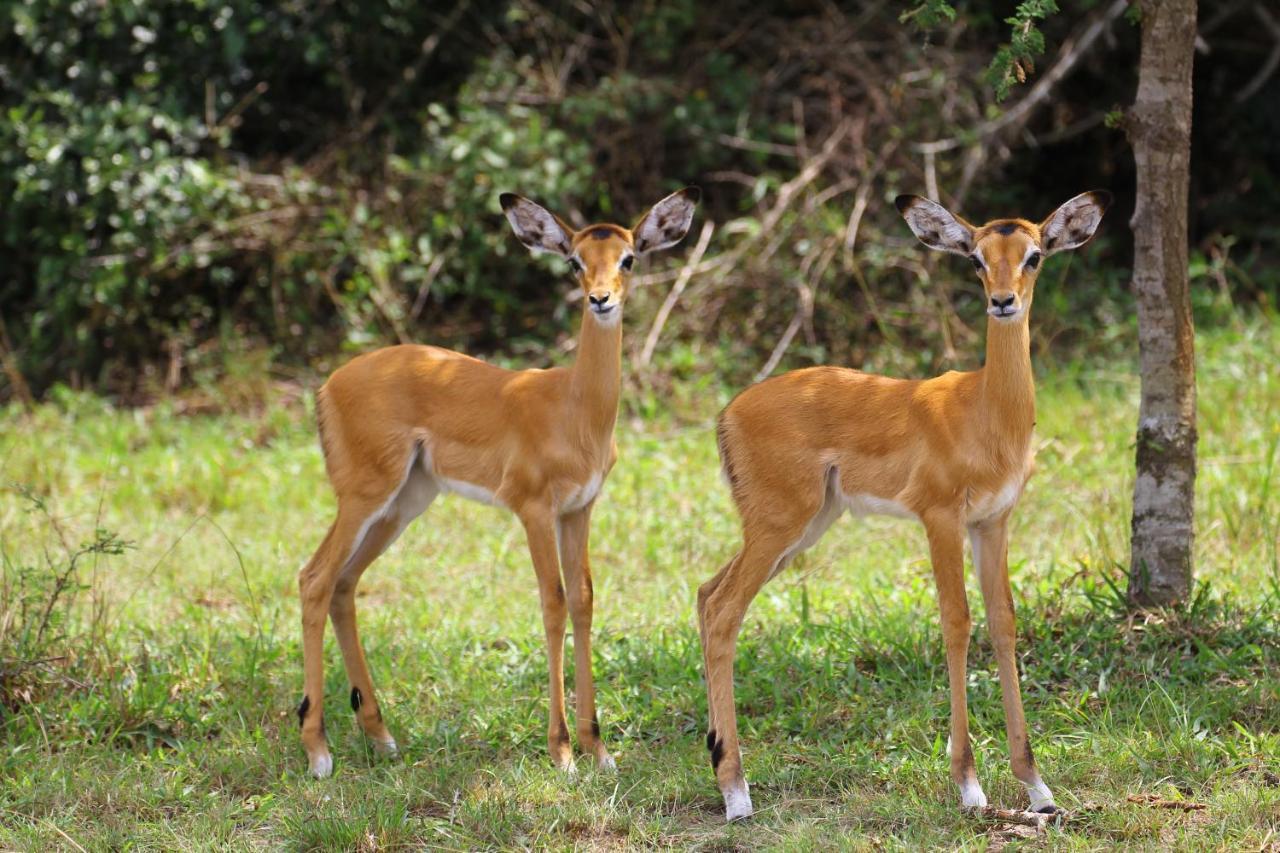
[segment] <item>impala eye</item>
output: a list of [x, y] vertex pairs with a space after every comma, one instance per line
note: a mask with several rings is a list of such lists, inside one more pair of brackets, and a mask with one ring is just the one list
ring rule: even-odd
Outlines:
[[575, 275], [583, 273], [584, 268], [581, 262], [575, 257], [571, 257], [569, 260], [569, 264], [571, 269]]
[[631, 271], [634, 264], [634, 255], [627, 255], [620, 262], [620, 267], [625, 271]]
[[1029, 256], [1025, 264], [1026, 268], [1030, 270], [1036, 270], [1042, 258], [1042, 255], [1038, 250]]
[[972, 263], [976, 271], [981, 272], [984, 270], [984, 265], [981, 259], [978, 255], [974, 254], [969, 256]]

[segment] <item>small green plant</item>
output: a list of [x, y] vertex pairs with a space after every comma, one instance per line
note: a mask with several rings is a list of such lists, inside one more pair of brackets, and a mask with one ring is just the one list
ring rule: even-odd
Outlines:
[[26, 485], [13, 485], [13, 489], [27, 504], [27, 511], [42, 514], [56, 543], [56, 549], [46, 548], [38, 558], [33, 559], [11, 554], [5, 542], [0, 540], [0, 703], [5, 708], [32, 701], [43, 675], [66, 663], [72, 653], [78, 629], [73, 620], [73, 611], [88, 587], [81, 575], [86, 560], [100, 556], [119, 556], [132, 545], [110, 531], [98, 527], [89, 540], [76, 546], [45, 500]]

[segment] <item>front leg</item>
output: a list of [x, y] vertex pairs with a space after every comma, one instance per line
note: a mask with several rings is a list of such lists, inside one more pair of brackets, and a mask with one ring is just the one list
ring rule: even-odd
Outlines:
[[538, 582], [547, 647], [550, 699], [548, 733], [548, 749], [555, 766], [572, 772], [574, 765], [565, 712], [563, 668], [563, 648], [566, 620], [566, 595], [561, 581], [556, 539], [556, 518], [549, 506], [539, 505], [522, 509], [518, 515], [525, 529], [533, 565]]
[[1007, 739], [1013, 773], [1027, 791], [1030, 801], [1030, 810], [1050, 814], [1056, 812], [1053, 796], [1038, 772], [1029, 739], [1020, 692], [1019, 676], [1016, 659], [1016, 626], [1007, 566], [1008, 520], [1007, 516], [969, 528], [973, 558], [985, 604], [989, 631], [997, 661], [1006, 721]]
[[987, 806], [987, 799], [978, 781], [968, 728], [966, 664], [971, 624], [963, 573], [963, 546], [962, 527], [957, 518], [947, 511], [926, 515], [923, 519], [927, 533], [940, 610], [941, 624], [946, 653], [950, 692], [950, 754], [951, 774], [961, 793], [962, 805], [967, 808], [978, 808]]
[[569, 611], [573, 626], [575, 661], [576, 725], [580, 750], [593, 756], [601, 769], [614, 769], [615, 765], [601, 738], [595, 703], [595, 691], [592, 670], [591, 635], [593, 611], [593, 588], [588, 552], [589, 524], [593, 504], [560, 518], [560, 558], [566, 586]]

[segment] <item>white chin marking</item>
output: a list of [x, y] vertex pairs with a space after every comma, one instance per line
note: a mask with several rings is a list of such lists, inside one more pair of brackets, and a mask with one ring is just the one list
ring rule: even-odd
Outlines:
[[1049, 788], [1037, 775], [1031, 783], [1023, 783], [1030, 800], [1029, 811], [1037, 811], [1050, 807], [1055, 807], [1054, 798]]
[[971, 781], [960, 784], [962, 807], [967, 808], [983, 808], [987, 806], [988, 802], [985, 794], [979, 784], [975, 781]]
[[740, 781], [722, 793], [725, 804], [726, 821], [731, 822], [749, 817], [753, 814], [753, 808], [746, 781]]
[[604, 327], [614, 327], [620, 322], [621, 316], [621, 307], [616, 307], [604, 314], [600, 314], [594, 311], [591, 312], [597, 323]]
[[318, 779], [328, 778], [333, 772], [333, 760], [330, 754], [325, 754], [311, 759], [309, 768], [311, 775]]

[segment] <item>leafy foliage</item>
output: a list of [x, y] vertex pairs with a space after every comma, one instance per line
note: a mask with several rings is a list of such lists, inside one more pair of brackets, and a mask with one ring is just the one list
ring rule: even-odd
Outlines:
[[[114, 390], [134, 399], [196, 381], [247, 345], [265, 348], [267, 363], [302, 364], [389, 341], [424, 340], [481, 351], [538, 352], [573, 328], [569, 285], [555, 259], [531, 259], [512, 242], [495, 204], [498, 190], [535, 196], [577, 224], [605, 218], [627, 222], [663, 193], [688, 182], [703, 185], [702, 218], [715, 226], [703, 264], [663, 332], [659, 355], [673, 372], [715, 369], [745, 382], [776, 352], [785, 364], [827, 359], [860, 363], [884, 341], [925, 367], [948, 367], [973, 339], [967, 320], [974, 286], [936, 258], [920, 258], [889, 202], [894, 194], [930, 186], [968, 215], [1040, 214], [1086, 185], [1116, 188], [1123, 209], [1130, 172], [1123, 135], [1100, 125], [1100, 114], [1131, 96], [1131, 81], [1113, 73], [1136, 50], [1135, 32], [1124, 26], [1037, 111], [1001, 135], [977, 132], [1001, 112], [997, 101], [1040, 54], [1061, 44], [1079, 17], [1047, 0], [1026, 0], [1002, 21], [1008, 6], [931, 0], [899, 7], [768, 2], [624, 4], [479, 0], [446, 4], [192, 0], [93, 3], [82, 0], [25, 0], [0, 7], [0, 255], [0, 363], [9, 382], [24, 375], [39, 396], [58, 382]], [[1216, 50], [1198, 61], [1194, 230], [1202, 252], [1228, 238], [1250, 301], [1275, 297], [1270, 219], [1241, 215], [1241, 197], [1264, 208], [1280, 194], [1268, 164], [1280, 158], [1275, 111], [1240, 108], [1230, 98], [1254, 72], [1247, 50]], [[1118, 215], [1087, 266], [1099, 273], [1061, 295], [1041, 295], [1038, 311], [1058, 346], [1126, 338], [1125, 327], [1098, 321], [1125, 313], [1127, 240]], [[629, 333], [643, 338], [681, 259], [675, 253], [646, 265], [627, 316]], [[1228, 15], [1209, 39], [1258, 40], [1246, 14]], [[956, 143], [926, 164], [917, 146], [932, 139]], [[926, 44], [900, 18], [943, 35]], [[1259, 104], [1274, 96], [1274, 81], [1253, 95]]]

